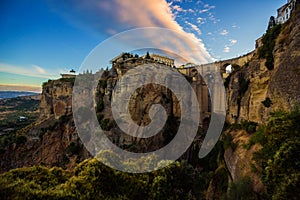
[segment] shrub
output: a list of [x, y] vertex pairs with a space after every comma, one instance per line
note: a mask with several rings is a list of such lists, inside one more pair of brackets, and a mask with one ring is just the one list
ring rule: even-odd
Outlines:
[[18, 135], [16, 138], [16, 144], [23, 144], [27, 141], [27, 137], [22, 135]]
[[244, 200], [253, 200], [258, 199], [255, 194], [252, 188], [252, 183], [250, 177], [242, 177], [237, 181], [230, 184], [226, 199], [231, 200], [243, 199]]
[[97, 113], [97, 116], [98, 122], [102, 122], [101, 121], [104, 117], [105, 116], [101, 113]]
[[58, 80], [60, 80], [64, 82], [68, 82], [72, 83], [73, 86], [75, 82], [75, 78], [61, 78]]
[[258, 49], [259, 58], [264, 58], [266, 59], [265, 66], [268, 68], [266, 69], [272, 70], [274, 67], [274, 59], [273, 52], [275, 45], [276, 40], [281, 30], [281, 25], [279, 24], [280, 25], [276, 25], [272, 28], [267, 30], [266, 34], [263, 36], [262, 41], [263, 45]]
[[271, 107], [272, 103], [273, 104], [270, 98], [268, 96], [263, 102], [262, 100], [262, 104], [267, 108]]
[[79, 147], [78, 143], [72, 142], [66, 147], [66, 154], [69, 156], [71, 156], [79, 153], [80, 149], [80, 145]]
[[96, 111], [99, 112], [103, 111], [104, 109], [104, 102], [102, 98], [100, 98], [97, 104]]
[[300, 131], [300, 111], [297, 109], [289, 113], [281, 112], [272, 113], [270, 118], [265, 128], [257, 134], [257, 139], [262, 140], [262, 149], [253, 154], [253, 158], [260, 166], [263, 170], [263, 175], [262, 179], [267, 189], [268, 196], [273, 199], [296, 199], [294, 192], [300, 186], [299, 175], [300, 161], [299, 157], [300, 141], [299, 135]]
[[100, 124], [101, 128], [105, 131], [109, 131], [110, 130], [115, 126], [115, 122], [114, 121], [109, 119], [110, 118], [106, 118], [102, 120], [101, 120]]
[[248, 121], [242, 121], [241, 123], [241, 127], [242, 129], [247, 131], [249, 133], [254, 133], [256, 130], [257, 123], [256, 122]]
[[250, 149], [254, 144], [259, 144], [264, 145], [267, 141], [266, 136], [265, 138], [264, 131], [265, 127], [263, 126], [261, 126], [252, 136], [249, 141], [246, 145], [245, 147], [246, 149]]
[[233, 143], [233, 138], [231, 134], [229, 133], [225, 134], [223, 136], [222, 142], [223, 140], [223, 148], [226, 149], [230, 147], [231, 147], [231, 148], [235, 146]]
[[107, 81], [105, 80], [100, 80], [100, 85], [102, 89], [105, 89], [107, 86]]

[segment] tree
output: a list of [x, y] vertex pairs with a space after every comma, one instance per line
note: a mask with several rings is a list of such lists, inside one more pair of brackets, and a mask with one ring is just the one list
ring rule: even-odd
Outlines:
[[149, 52], [147, 51], [145, 59], [146, 58], [147, 59], [151, 59]]

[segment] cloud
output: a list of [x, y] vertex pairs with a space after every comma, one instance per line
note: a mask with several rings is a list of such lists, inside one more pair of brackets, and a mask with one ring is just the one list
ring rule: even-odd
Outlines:
[[199, 11], [200, 15], [202, 13], [205, 13], [209, 11], [209, 9], [203, 9]]
[[208, 4], [206, 4], [205, 3], [204, 8], [207, 8], [209, 10], [216, 8], [216, 6], [212, 6]]
[[215, 24], [221, 21], [220, 20], [220, 19], [215, 18], [215, 17], [212, 13], [208, 13], [208, 19], [214, 23]]
[[[170, 29], [182, 36], [182, 39], [177, 37], [165, 36], [164, 40], [168, 40], [168, 45], [171, 44], [172, 48], [177, 49], [188, 54], [188, 58], [193, 57], [196, 62], [202, 63], [211, 62], [213, 59], [207, 51], [202, 40], [195, 35], [196, 34], [186, 32], [182, 26], [175, 20], [176, 12], [185, 10], [178, 6], [174, 6], [165, 0], [144, 0], [134, 1], [134, 3], [129, 3], [128, 1], [120, 0], [112, 0], [103, 2], [103, 1], [92, 0], [88, 1], [74, 0], [67, 0], [63, 1], [63, 6], [59, 0], [55, 1], [51, 1], [54, 7], [65, 16], [76, 24], [85, 28], [88, 26], [99, 33], [103, 33], [103, 30], [113, 30], [120, 32], [135, 28], [152, 27], [158, 27]], [[153, 44], [159, 45], [163, 48], [166, 48], [165, 42], [159, 42], [162, 35], [158, 34], [150, 37], [158, 38], [152, 41]], [[145, 35], [149, 35], [149, 33], [145, 33]], [[168, 50], [172, 50], [169, 46]]]
[[235, 39], [231, 39], [229, 40], [231, 44], [231, 45], [235, 45], [237, 42], [237, 40]]
[[36, 65], [32, 65], [36, 70], [39, 74], [46, 74], [46, 71], [42, 68], [41, 67]]
[[186, 10], [191, 13], [192, 13], [196, 12], [194, 10], [190, 8], [191, 9]]
[[178, 5], [174, 5], [172, 8], [176, 11], [181, 12], [187, 11], [185, 10]]
[[229, 53], [231, 49], [229, 48], [231, 47], [225, 46], [223, 52], [225, 53]]
[[230, 33], [225, 29], [221, 31], [220, 34], [221, 35], [226, 36]]
[[201, 31], [196, 25], [186, 21], [185, 23], [189, 25], [189, 27], [190, 25], [192, 29], [198, 33], [198, 35], [201, 35], [203, 33]]
[[22, 75], [26, 76], [44, 78], [57, 78], [58, 75], [59, 77], [59, 73], [52, 72], [54, 73], [50, 74], [52, 73], [47, 73], [44, 69], [36, 65], [32, 65], [31, 67], [27, 66], [18, 66], [5, 63], [0, 63], [0, 72]]
[[42, 90], [41, 86], [29, 85], [19, 85], [15, 84], [17, 85], [11, 84], [0, 84], [0, 91], [23, 91], [34, 92], [41, 93]]
[[198, 17], [197, 19], [197, 23], [202, 25], [203, 24], [206, 22], [206, 18], [204, 18]]

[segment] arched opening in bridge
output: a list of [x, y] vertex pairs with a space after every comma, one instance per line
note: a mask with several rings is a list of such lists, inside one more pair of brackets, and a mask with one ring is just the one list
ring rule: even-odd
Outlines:
[[225, 68], [225, 72], [229, 74], [231, 73], [233, 69], [231, 64], [227, 65]]

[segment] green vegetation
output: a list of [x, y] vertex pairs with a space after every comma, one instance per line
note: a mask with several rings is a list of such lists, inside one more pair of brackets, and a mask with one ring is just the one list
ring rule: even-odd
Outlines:
[[96, 112], [100, 112], [104, 110], [104, 102], [102, 98], [100, 98], [97, 104], [96, 111]]
[[0, 105], [0, 112], [7, 111], [34, 111], [38, 109], [40, 101], [38, 100], [20, 97], [15, 97], [17, 98], [11, 98], [3, 100], [1, 100]]
[[81, 148], [77, 142], [75, 143], [76, 142], [71, 142], [66, 148], [66, 154], [69, 156], [75, 155], [79, 153], [81, 149]]
[[107, 85], [107, 80], [100, 80], [99, 83], [102, 89], [106, 89]]
[[97, 117], [99, 124], [101, 121], [104, 117], [105, 116], [101, 113], [97, 113]]
[[225, 150], [229, 148], [235, 149], [236, 147], [236, 145], [234, 144], [232, 135], [229, 133], [225, 134], [224, 134], [222, 138], [223, 144], [223, 146]]
[[[205, 177], [201, 176], [198, 171], [185, 162], [175, 162], [164, 168], [150, 173], [136, 174], [131, 174], [117, 171], [103, 164], [96, 159], [92, 159], [81, 162], [75, 169], [72, 175], [69, 172], [56, 167], [50, 169], [38, 166], [26, 168], [15, 169], [0, 175], [0, 196], [9, 199], [102, 199], [200, 199], [204, 198], [204, 193], [199, 189], [203, 188]], [[156, 158], [145, 157], [132, 163], [123, 162], [119, 164], [130, 167], [135, 167], [146, 166], [152, 163], [151, 160]], [[110, 152], [101, 152], [107, 159], [118, 156]]]
[[266, 143], [266, 138], [264, 134], [265, 128], [264, 126], [260, 126], [257, 131], [253, 134], [248, 143], [245, 147], [246, 149], [250, 149], [254, 144], [258, 144], [263, 145]]
[[115, 127], [115, 123], [114, 121], [109, 119], [110, 118], [105, 118], [101, 120], [100, 124], [101, 128], [105, 131], [109, 131], [110, 130], [114, 127]]
[[227, 200], [254, 200], [259, 199], [255, 194], [252, 189], [252, 183], [250, 177], [243, 177], [238, 180], [238, 181], [230, 183], [229, 188], [227, 195], [222, 198], [222, 199]]
[[254, 133], [256, 130], [256, 128], [258, 124], [255, 122], [244, 120], [242, 121], [240, 122], [242, 123], [238, 123], [232, 124], [226, 127], [226, 129], [235, 130], [244, 130], [248, 132], [249, 133]]
[[253, 136], [253, 139], [250, 140], [251, 143], [259, 143], [262, 145], [262, 149], [254, 154], [253, 158], [260, 166], [263, 170], [263, 175], [262, 179], [264, 184], [266, 187], [269, 199], [300, 199], [300, 194], [294, 192], [299, 189], [300, 183], [300, 159], [299, 155], [300, 143], [300, 113], [298, 109], [296, 109], [290, 113], [280, 112], [272, 113], [271, 117], [265, 127], [261, 127]]
[[268, 68], [266, 69], [272, 70], [274, 67], [274, 59], [273, 52], [275, 45], [276, 40], [281, 31], [281, 27], [283, 27], [279, 24], [280, 25], [276, 25], [272, 28], [267, 30], [266, 34], [263, 36], [262, 41], [263, 45], [258, 49], [259, 58], [264, 58], [266, 59], [265, 66]]
[[12, 133], [8, 134], [0, 136], [0, 153], [4, 152], [4, 149], [12, 144], [16, 143], [18, 145], [25, 143], [27, 141], [27, 137], [26, 137], [22, 135], [18, 135], [15, 133]]
[[[19, 145], [25, 143], [27, 139], [20, 131], [23, 127], [30, 126], [38, 117], [38, 113], [36, 112], [38, 108], [40, 101], [33, 99], [21, 97], [6, 99], [0, 101], [0, 118], [1, 116], [0, 125], [0, 132], [1, 130], [0, 139], [0, 153], [4, 151], [8, 146], [15, 143]], [[20, 119], [20, 116], [25, 117]]]
[[75, 78], [61, 78], [58, 80], [60, 80], [64, 82], [68, 82], [72, 83], [73, 86], [75, 82]]
[[149, 59], [151, 58], [149, 52], [147, 50], [146, 57], [144, 58]]
[[[21, 97], [17, 97], [19, 98], [14, 98], [2, 100], [0, 102], [0, 117], [2, 118], [0, 121], [0, 131], [2, 131], [5, 129], [11, 128], [14, 130], [9, 132], [15, 132], [34, 122], [38, 117], [38, 113], [36, 112], [38, 109], [40, 101], [39, 100], [23, 98]], [[24, 119], [21, 119], [20, 116], [25, 117]]]
[[267, 108], [271, 107], [272, 103], [273, 104], [270, 98], [268, 96], [263, 102], [262, 100], [262, 104]]

